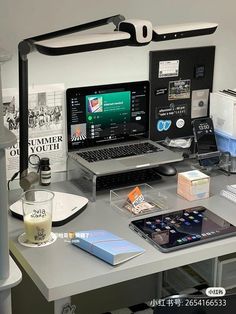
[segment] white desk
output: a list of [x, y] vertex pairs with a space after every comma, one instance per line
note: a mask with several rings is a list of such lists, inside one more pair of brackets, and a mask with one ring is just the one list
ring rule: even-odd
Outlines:
[[[54, 312], [59, 313], [62, 305], [70, 301], [71, 296], [127, 282], [141, 277], [159, 273], [169, 269], [231, 253], [236, 251], [236, 237], [221, 240], [170, 253], [161, 253], [128, 228], [129, 219], [110, 207], [108, 193], [98, 198], [97, 203], [90, 203], [85, 211], [71, 222], [61, 227], [54, 228], [54, 232], [63, 232], [93, 229], [106, 229], [144, 248], [145, 253], [121, 265], [113, 267], [64, 241], [60, 238], [52, 245], [47, 247], [34, 249], [21, 246], [17, 241], [17, 237], [23, 232], [23, 223], [13, 217], [9, 217], [10, 247], [12, 253], [39, 289], [47, 301], [55, 301]], [[221, 175], [211, 177], [211, 198], [191, 203], [176, 195], [176, 177], [165, 178], [162, 183], [156, 184], [156, 188], [160, 188], [163, 193], [168, 196], [168, 203], [171, 210], [184, 208], [201, 204], [236, 225], [236, 205], [216, 195], [226, 184], [232, 184], [236, 182], [236, 177], [233, 175], [229, 177]], [[71, 182], [61, 182], [51, 186], [51, 189], [73, 193], [79, 192]], [[180, 172], [182, 167], [180, 163]]]

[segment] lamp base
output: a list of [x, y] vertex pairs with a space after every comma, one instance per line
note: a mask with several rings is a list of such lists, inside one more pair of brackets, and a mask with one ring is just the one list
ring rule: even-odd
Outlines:
[[[52, 225], [53, 227], [60, 226], [61, 226], [67, 223], [83, 212], [86, 207], [88, 203], [88, 199], [84, 197], [72, 194], [59, 192], [54, 192], [55, 195], [53, 203]], [[12, 215], [13, 216], [19, 219], [23, 220], [23, 215], [22, 204], [21, 200], [18, 200], [10, 206], [10, 211]]]

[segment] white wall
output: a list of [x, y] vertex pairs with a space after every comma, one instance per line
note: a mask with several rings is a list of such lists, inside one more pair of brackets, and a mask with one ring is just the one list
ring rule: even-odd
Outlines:
[[155, 25], [178, 23], [196, 21], [219, 22], [219, 28], [214, 35], [151, 44], [147, 46], [138, 48], [130, 47], [125, 47], [66, 56], [54, 57], [44, 56], [37, 53], [29, 55], [29, 79], [32, 84], [58, 83], [64, 82], [66, 87], [79, 86], [136, 80], [149, 79], [149, 51], [185, 47], [216, 45], [216, 52], [214, 86], [214, 90], [236, 87], [236, 62], [235, 58], [236, 48], [236, 40], [234, 32], [236, 28], [235, 12], [236, 7], [235, 0], [199, 0], [195, 1], [183, 0], [115, 0], [42, 0], [38, 1], [22, 0], [0, 0], [0, 46], [10, 51], [13, 56], [12, 60], [4, 65], [2, 75], [3, 87], [18, 87], [17, 45], [24, 38], [83, 23], [117, 14], [121, 14], [128, 18], [148, 19]]

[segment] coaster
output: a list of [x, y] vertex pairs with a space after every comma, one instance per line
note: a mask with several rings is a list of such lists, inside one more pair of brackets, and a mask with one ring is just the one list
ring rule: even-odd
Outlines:
[[32, 243], [28, 241], [26, 237], [26, 233], [21, 234], [18, 238], [18, 242], [22, 245], [28, 247], [34, 248], [39, 247], [44, 247], [54, 243], [56, 241], [57, 237], [52, 231], [48, 241], [40, 243]]

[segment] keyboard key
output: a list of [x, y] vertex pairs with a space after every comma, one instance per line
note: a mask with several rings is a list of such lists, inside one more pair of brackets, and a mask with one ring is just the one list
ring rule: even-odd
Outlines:
[[147, 168], [149, 169], [145, 169], [127, 172], [115, 174], [116, 175], [110, 175], [98, 177], [96, 183], [96, 190], [99, 191], [104, 190], [108, 190], [119, 187], [143, 183], [147, 183], [147, 182], [160, 180], [161, 178], [155, 170], [155, 168]]
[[84, 159], [89, 162], [95, 162], [104, 160], [120, 158], [138, 155], [140, 155], [152, 153], [160, 151], [162, 151], [160, 148], [153, 145], [147, 142], [143, 142], [145, 143], [132, 144], [128, 145], [123, 145], [115, 147], [99, 149], [77, 153], [78, 155]]

